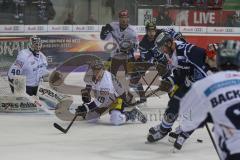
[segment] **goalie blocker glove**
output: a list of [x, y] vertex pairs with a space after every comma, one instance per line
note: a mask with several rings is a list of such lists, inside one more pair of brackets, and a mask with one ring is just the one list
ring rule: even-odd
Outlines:
[[106, 24], [106, 25], [102, 27], [100, 35], [100, 38], [103, 40], [106, 38], [109, 32], [113, 31], [113, 29], [111, 25], [110, 24]]

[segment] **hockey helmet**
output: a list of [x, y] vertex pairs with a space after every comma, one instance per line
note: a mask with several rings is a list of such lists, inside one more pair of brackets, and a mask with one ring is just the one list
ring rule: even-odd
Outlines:
[[150, 23], [147, 23], [145, 27], [146, 31], [151, 30], [156, 30], [156, 25], [152, 22], [148, 22]]
[[91, 62], [90, 66], [93, 71], [95, 70], [99, 70], [104, 69], [104, 65], [102, 61], [100, 59], [96, 59], [92, 61]]
[[91, 61], [90, 67], [92, 71], [92, 81], [95, 82], [100, 80], [104, 73], [104, 66], [103, 62], [99, 59], [94, 59], [96, 60]]
[[169, 42], [172, 42], [173, 40], [171, 36], [171, 35], [166, 32], [161, 32], [163, 33], [160, 33], [157, 37], [155, 41], [155, 44], [159, 47], [157, 48], [161, 48], [161, 47], [166, 45], [168, 41]]
[[119, 18], [124, 17], [129, 17], [129, 14], [127, 9], [125, 9], [120, 11], [119, 12]]
[[42, 47], [42, 42], [40, 38], [41, 37], [39, 37], [35, 35], [31, 37], [30, 38], [30, 48], [34, 50], [35, 51], [40, 51]]
[[240, 41], [228, 40], [226, 41], [224, 41], [222, 45], [218, 50], [217, 55], [217, 65], [219, 69], [223, 70], [234, 69], [239, 70], [240, 68]]

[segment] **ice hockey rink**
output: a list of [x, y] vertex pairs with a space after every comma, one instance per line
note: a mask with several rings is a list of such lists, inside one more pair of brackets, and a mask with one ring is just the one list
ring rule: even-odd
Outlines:
[[[160, 97], [149, 98], [145, 106], [142, 106], [142, 111], [146, 114], [148, 121], [145, 125], [138, 122], [130, 122], [124, 125], [118, 126], [112, 126], [109, 121], [109, 117], [107, 114], [96, 123], [91, 123], [84, 121], [76, 121], [67, 134], [64, 134], [52, 126], [54, 122], [55, 122], [66, 128], [70, 122], [60, 120], [53, 115], [50, 115], [43, 112], [39, 113], [23, 113], [19, 114], [15, 113], [10, 114], [2, 113], [0, 116], [0, 122], [1, 130], [0, 135], [1, 139], [0, 144], [0, 148], [1, 160], [33, 160], [79, 160], [83, 159], [94, 160], [174, 160], [217, 160], [218, 158], [207, 132], [206, 128], [200, 129], [195, 132], [185, 144], [181, 151], [173, 153], [173, 145], [169, 142], [167, 137], [161, 141], [153, 144], [146, 144], [146, 136], [150, 127], [159, 123], [160, 120], [169, 97], [165, 94]], [[204, 141], [201, 143], [197, 142], [197, 138]], [[154, 114], [152, 118], [150, 114]]]

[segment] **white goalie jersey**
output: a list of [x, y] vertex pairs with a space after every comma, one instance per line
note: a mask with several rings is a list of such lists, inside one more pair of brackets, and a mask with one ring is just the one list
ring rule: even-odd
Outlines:
[[214, 127], [215, 138], [223, 154], [223, 159], [228, 151], [230, 154], [240, 153], [240, 89], [240, 72], [232, 71], [226, 71], [224, 72], [220, 72], [209, 76], [193, 84], [193, 85], [189, 92], [185, 96], [182, 100], [180, 104], [180, 111], [179, 113], [182, 117], [180, 124], [182, 130], [186, 132], [198, 128], [200, 124], [206, 120], [209, 113], [213, 121]]
[[47, 67], [48, 65], [46, 56], [41, 52], [39, 51], [35, 57], [30, 49], [24, 49], [20, 51], [15, 62], [14, 63], [10, 68], [8, 72], [8, 77], [13, 80], [13, 76], [18, 75], [22, 75], [26, 76], [26, 85], [29, 86], [38, 86], [41, 78], [48, 73]]

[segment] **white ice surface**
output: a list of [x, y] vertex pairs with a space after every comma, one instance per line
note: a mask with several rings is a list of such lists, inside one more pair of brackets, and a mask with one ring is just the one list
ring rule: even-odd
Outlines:
[[[172, 153], [173, 148], [167, 138], [154, 144], [145, 144], [146, 140], [146, 136], [150, 127], [159, 123], [161, 117], [167, 104], [168, 99], [167, 95], [162, 95], [160, 99], [155, 97], [149, 99], [143, 111], [147, 116], [149, 120], [148, 123], [144, 124], [131, 122], [121, 126], [111, 126], [109, 122], [109, 116], [107, 115], [101, 118], [97, 124], [78, 121], [74, 124], [67, 134], [63, 134], [52, 126], [55, 121], [64, 127], [66, 127], [70, 122], [65, 122], [58, 119], [53, 115], [37, 114], [0, 114], [0, 160], [218, 160], [218, 158], [207, 132], [205, 128], [196, 131], [186, 143], [180, 152]], [[198, 143], [196, 139], [202, 139], [204, 143]], [[150, 117], [152, 113], [154, 117]]]
[[[182, 150], [176, 153], [172, 153], [172, 146], [165, 137], [161, 142], [153, 144], [145, 144], [147, 132], [150, 127], [160, 122], [151, 120], [146, 124], [134, 123], [130, 123], [120, 126], [111, 126], [108, 120], [109, 116], [107, 115], [102, 118], [97, 124], [92, 124], [81, 121], [82, 122], [77, 121], [72, 127], [66, 135], [61, 133], [53, 127], [53, 123], [56, 122], [65, 127], [70, 123], [68, 122], [60, 121], [52, 115], [13, 114], [0, 114], [0, 125], [1, 129], [0, 134], [0, 159], [3, 160], [81, 160], [85, 159], [90, 160], [110, 160], [114, 159], [119, 160], [216, 160], [218, 159], [205, 128], [196, 131], [186, 143]], [[164, 107], [167, 101], [167, 96], [162, 96], [162, 99], [150, 99], [147, 104], [147, 107]], [[197, 139], [202, 139], [203, 143], [196, 142]]]

